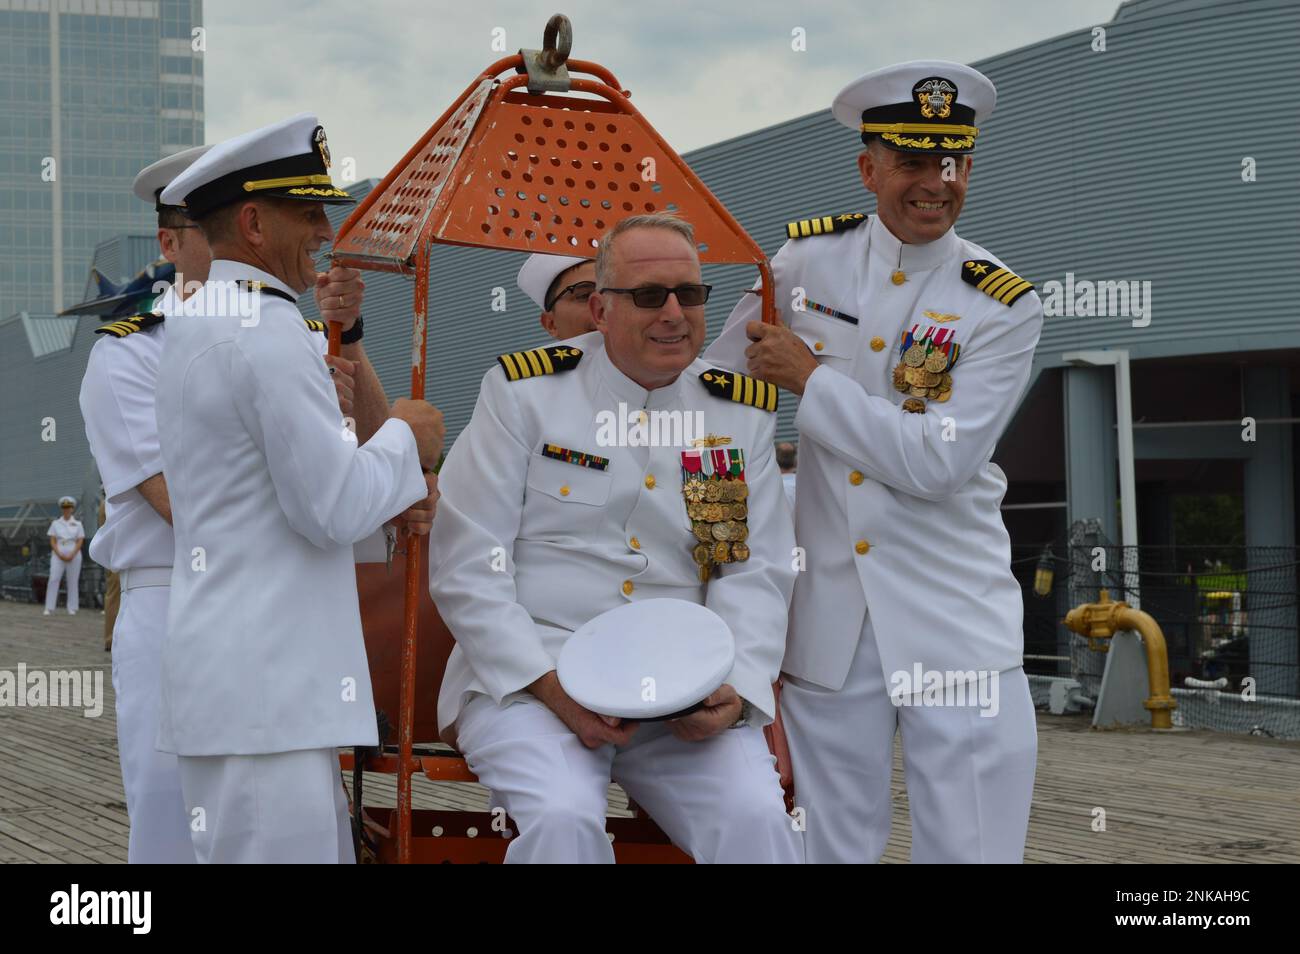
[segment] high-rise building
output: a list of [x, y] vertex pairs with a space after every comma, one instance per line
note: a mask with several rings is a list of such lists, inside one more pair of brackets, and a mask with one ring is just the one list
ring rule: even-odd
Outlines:
[[125, 232], [150, 232], [155, 222], [152, 209], [131, 196], [131, 181], [140, 168], [163, 156], [204, 141], [202, 0], [0, 0], [0, 318], [23, 311], [47, 315], [81, 299], [93, 250], [99, 242]]

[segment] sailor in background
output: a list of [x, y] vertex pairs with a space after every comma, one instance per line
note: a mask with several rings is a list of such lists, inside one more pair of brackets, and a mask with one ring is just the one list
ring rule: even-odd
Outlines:
[[[703, 862], [798, 862], [803, 856], [761, 728], [775, 716], [772, 688], [784, 644], [794, 536], [772, 451], [776, 390], [740, 375], [717, 371], [699, 360], [709, 286], [702, 285], [693, 232], [681, 219], [659, 215], [624, 218], [603, 240], [597, 266], [600, 289], [591, 302], [597, 331], [557, 345], [503, 355], [485, 377], [471, 421], [455, 443], [440, 474], [445, 495], [430, 545], [431, 592], [456, 642], [439, 695], [438, 726], [520, 828], [507, 851], [508, 862], [613, 862], [614, 855], [605, 830], [606, 790], [613, 777], [681, 848]], [[560, 685], [556, 670], [559, 652], [574, 631], [609, 609], [659, 596], [702, 604], [724, 620], [736, 639], [734, 666], [701, 710], [671, 721], [637, 724], [581, 707]], [[704, 433], [692, 436], [680, 424], [699, 417]]]
[[[207, 238], [215, 259], [193, 307], [169, 329], [158, 376], [156, 414], [176, 538], [167, 638], [164, 649], [158, 743], [176, 754], [198, 862], [344, 862], [353, 860], [351, 833], [337, 765], [337, 747], [378, 741], [355, 584], [353, 544], [378, 533], [381, 523], [405, 511], [420, 530], [431, 521], [435, 482], [421, 471], [438, 459], [441, 416], [424, 402], [399, 401], [375, 434], [362, 441], [345, 420], [315, 332], [306, 325], [294, 302], [318, 281], [313, 256], [334, 236], [322, 204], [353, 201], [329, 181], [327, 144], [315, 117], [303, 114], [217, 145], [164, 189], [162, 202], [183, 206]], [[359, 323], [344, 340], [360, 337]]]
[[550, 336], [557, 340], [564, 340], [596, 330], [587, 301], [595, 289], [595, 266], [593, 260], [575, 257], [536, 253], [528, 257], [518, 274], [517, 285], [541, 310], [539, 321]]
[[833, 102], [834, 117], [862, 135], [858, 174], [876, 198], [877, 214], [827, 214], [788, 225], [788, 241], [773, 260], [777, 302], [789, 309], [781, 326], [761, 325], [757, 297], [746, 294], [705, 358], [750, 373], [801, 395], [796, 421], [801, 440], [795, 533], [808, 558], [795, 586], [781, 702], [792, 759], [796, 804], [807, 811], [808, 861], [874, 862], [881, 856], [889, 833], [891, 754], [896, 731], [902, 733], [915, 862], [1019, 862], [1022, 858], [1036, 766], [1035, 715], [1023, 669], [1022, 595], [1011, 572], [1009, 538], [998, 512], [1007, 478], [989, 457], [1026, 388], [1043, 312], [1030, 283], [953, 230], [967, 191], [978, 125], [993, 109], [996, 90], [987, 78], [969, 67], [942, 61], [918, 61], [880, 69], [848, 85]]
[[48, 530], [48, 535], [51, 548], [50, 571], [46, 593], [44, 615], [50, 615], [56, 607], [60, 584], [66, 577], [67, 609], [69, 615], [76, 615], [79, 604], [79, 576], [82, 563], [81, 553], [85, 537], [84, 527], [74, 515], [76, 500], [69, 496], [65, 496], [60, 499], [61, 516], [53, 520]]

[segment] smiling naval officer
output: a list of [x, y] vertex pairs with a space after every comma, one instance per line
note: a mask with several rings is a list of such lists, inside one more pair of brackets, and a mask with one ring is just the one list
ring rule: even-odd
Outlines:
[[[483, 380], [474, 414], [439, 472], [443, 496], [431, 540], [431, 592], [456, 642], [440, 692], [438, 726], [520, 828], [506, 853], [509, 862], [613, 862], [614, 855], [605, 831], [606, 791], [611, 778], [619, 782], [678, 845], [700, 861], [798, 862], [803, 856], [761, 728], [775, 714], [772, 687], [784, 646], [786, 612], [793, 579], [793, 530], [773, 452], [775, 389], [700, 361], [706, 295], [691, 227], [673, 216], [626, 218], [602, 240], [593, 309], [597, 331], [558, 345], [504, 355]], [[672, 721], [635, 724], [576, 704], [558, 683], [557, 659], [568, 638], [596, 616], [631, 602], [661, 598], [699, 603], [721, 618], [734, 636], [734, 660], [703, 709]], [[701, 413], [704, 433], [692, 444], [682, 427], [675, 438], [613, 441], [603, 422], [621, 406], [655, 434], [662, 423]], [[654, 694], [658, 680], [648, 671], [638, 689]]]
[[164, 341], [165, 318], [178, 314], [185, 295], [184, 282], [203, 282], [211, 259], [206, 241], [178, 207], [161, 203], [160, 192], [211, 147], [200, 146], [166, 157], [140, 171], [133, 184], [134, 195], [156, 207], [161, 253], [174, 265], [176, 279], [144, 314], [107, 323], [96, 331], [102, 336], [91, 349], [79, 396], [88, 442], [105, 489], [106, 520], [89, 545], [94, 561], [121, 574], [122, 604], [114, 631], [112, 666], [119, 756], [130, 826], [127, 857], [129, 863], [194, 863], [194, 853], [175, 755], [156, 750], [161, 666], [174, 544], [155, 415], [154, 393]]
[[[884, 850], [889, 831], [891, 754], [895, 731], [902, 732], [915, 861], [1001, 862], [1022, 860], [1036, 758], [1035, 714], [1023, 670], [1022, 596], [1011, 572], [1009, 538], [998, 512], [1007, 481], [990, 457], [1026, 386], [1042, 321], [1042, 307], [1029, 282], [953, 230], [965, 198], [979, 123], [993, 111], [996, 89], [982, 73], [956, 63], [920, 60], [877, 70], [848, 85], [832, 104], [833, 116], [862, 135], [859, 175], [877, 200], [877, 213], [825, 215], [789, 224], [786, 244], [773, 259], [777, 302], [790, 303], [783, 327], [758, 326], [758, 300], [746, 295], [705, 357], [799, 393], [800, 466], [795, 529], [809, 562], [795, 583], [781, 707], [792, 756], [796, 804], [807, 811], [808, 861], [875, 862]], [[917, 669], [946, 687], [938, 706], [913, 683]]]
[[294, 301], [317, 281], [313, 255], [334, 236], [321, 204], [352, 201], [329, 181], [326, 139], [314, 116], [302, 114], [217, 145], [164, 190], [162, 201], [183, 205], [212, 245], [213, 261], [197, 305], [169, 330], [159, 372], [156, 418], [173, 511], [176, 560], [163, 661], [159, 748], [176, 753], [197, 856], [200, 862], [335, 862], [352, 860], [352, 844], [335, 747], [376, 743], [376, 727], [355, 584], [352, 544], [374, 535], [380, 525], [430, 494], [421, 466], [430, 467], [438, 455], [437, 412], [422, 402], [398, 401], [381, 427], [362, 445], [344, 423], [316, 333], [305, 324]]

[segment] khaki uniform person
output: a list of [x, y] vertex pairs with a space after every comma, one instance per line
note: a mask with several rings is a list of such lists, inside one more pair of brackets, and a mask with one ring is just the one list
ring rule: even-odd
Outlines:
[[998, 512], [1007, 478], [989, 459], [1027, 384], [1042, 321], [1042, 308], [1029, 283], [953, 229], [965, 196], [978, 123], [995, 105], [994, 85], [975, 69], [944, 61], [919, 61], [875, 71], [847, 86], [834, 101], [833, 115], [862, 135], [866, 147], [857, 160], [862, 181], [877, 197], [876, 216], [841, 212], [790, 224], [789, 241], [773, 259], [777, 302], [788, 304], [787, 325], [761, 326], [755, 296], [746, 295], [705, 357], [763, 378], [802, 395], [796, 420], [801, 441], [795, 532], [808, 560], [795, 585], [782, 702], [798, 803], [806, 812], [808, 861], [871, 862], [881, 857], [889, 833], [891, 753], [896, 731], [902, 735], [915, 861], [1014, 862], [1022, 859], [1035, 767], [1035, 715], [1023, 669], [1022, 593], [1010, 570], [1009, 537]]

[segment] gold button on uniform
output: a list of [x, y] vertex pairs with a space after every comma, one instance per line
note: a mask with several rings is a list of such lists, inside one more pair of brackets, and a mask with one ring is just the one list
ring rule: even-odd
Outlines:
[[864, 539], [858, 541], [855, 545], [855, 550], [858, 555], [863, 555], [867, 554], [870, 548], [869, 542]]
[[647, 474], [644, 481], [646, 489], [653, 489], [656, 484], [656, 480], [653, 474]]
[[905, 273], [901, 270], [895, 270], [891, 275], [890, 281], [895, 285], [902, 285], [906, 280]]
[[857, 486], [863, 484], [864, 476], [860, 471], [854, 470], [849, 474], [849, 481], [852, 485]]
[[568, 496], [570, 493], [570, 489], [568, 485], [564, 485], [560, 487], [559, 493], [563, 496]]
[[820, 351], [824, 350], [824, 343], [820, 341], [814, 343], [815, 350]]
[[625, 595], [629, 595], [634, 591], [634, 586], [631, 580], [626, 580], [622, 585], [622, 591]]
[[630, 537], [630, 546], [634, 549], [640, 549], [641, 545], [638, 538], [635, 536]]
[[873, 351], [880, 352], [885, 346], [885, 340], [879, 336], [874, 336], [870, 342], [870, 346]]

